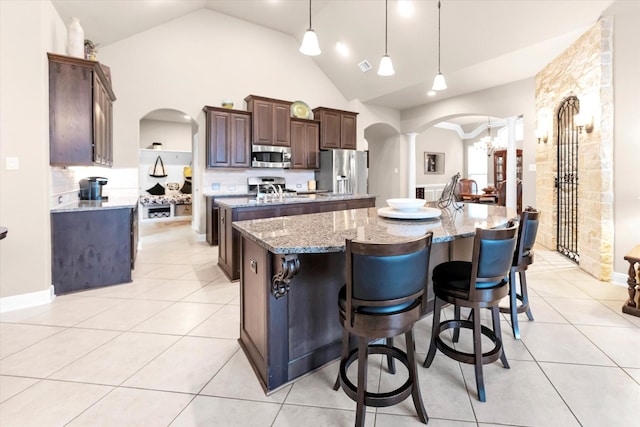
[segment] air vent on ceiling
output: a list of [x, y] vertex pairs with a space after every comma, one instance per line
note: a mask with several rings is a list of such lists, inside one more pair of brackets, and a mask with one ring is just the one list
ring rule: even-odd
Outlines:
[[370, 64], [368, 60], [364, 60], [359, 63], [358, 62], [358, 66], [362, 72], [366, 72], [372, 69], [373, 68], [371, 64]]

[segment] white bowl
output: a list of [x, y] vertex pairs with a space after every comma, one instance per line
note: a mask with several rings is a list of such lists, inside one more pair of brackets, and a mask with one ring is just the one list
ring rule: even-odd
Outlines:
[[389, 206], [394, 209], [402, 211], [416, 211], [425, 204], [425, 199], [407, 198], [395, 198], [393, 199], [387, 199], [386, 201]]

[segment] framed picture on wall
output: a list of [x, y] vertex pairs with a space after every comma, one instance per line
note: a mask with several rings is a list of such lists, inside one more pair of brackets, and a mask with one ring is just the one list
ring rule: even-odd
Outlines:
[[445, 158], [445, 153], [424, 152], [424, 174], [444, 174]]

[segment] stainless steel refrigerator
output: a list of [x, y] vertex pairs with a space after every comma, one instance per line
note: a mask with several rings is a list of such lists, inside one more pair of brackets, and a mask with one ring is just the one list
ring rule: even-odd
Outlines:
[[320, 151], [320, 168], [316, 173], [317, 189], [328, 190], [334, 193], [355, 194], [367, 194], [368, 190], [368, 152], [364, 151], [348, 150], [337, 149], [337, 150]]

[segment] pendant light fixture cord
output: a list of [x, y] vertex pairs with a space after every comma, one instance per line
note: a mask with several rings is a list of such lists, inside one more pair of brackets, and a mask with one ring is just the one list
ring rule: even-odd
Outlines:
[[312, 29], [312, 11], [312, 6], [311, 4], [312, 0], [309, 0], [309, 29]]
[[387, 55], [387, 48], [388, 30], [388, 0], [385, 0], [385, 55]]
[[441, 74], [440, 65], [441, 60], [440, 55], [441, 55], [440, 51], [440, 47], [441, 41], [440, 43], [441, 33], [440, 14], [441, 4], [440, 0], [438, 2], [438, 74]]

